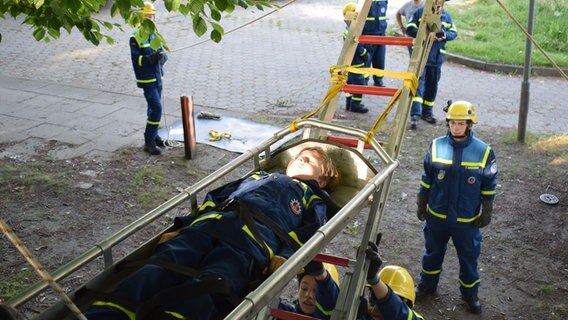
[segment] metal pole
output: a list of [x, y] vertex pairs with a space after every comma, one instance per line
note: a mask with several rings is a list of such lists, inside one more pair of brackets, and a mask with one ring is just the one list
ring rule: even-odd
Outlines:
[[[521, 90], [520, 105], [518, 127], [518, 136], [517, 138], [518, 142], [525, 143], [526, 128], [529, 104], [530, 88], [530, 82], [529, 80], [531, 72], [531, 57], [532, 43], [528, 35], [526, 41], [525, 57], [523, 81]], [[529, 13], [527, 29], [528, 34], [532, 37], [534, 26], [534, 18], [535, 0], [530, 0], [529, 5]]]

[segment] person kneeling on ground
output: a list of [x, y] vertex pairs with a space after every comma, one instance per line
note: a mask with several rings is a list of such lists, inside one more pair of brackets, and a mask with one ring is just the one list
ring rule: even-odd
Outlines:
[[[285, 173], [270, 173], [258, 171], [246, 177], [227, 184], [208, 193], [203, 204], [197, 213], [177, 218], [174, 225], [179, 227], [176, 232], [164, 235], [169, 239], [158, 244], [150, 257], [150, 262], [123, 279], [111, 293], [108, 300], [96, 300], [84, 314], [89, 319], [121, 320], [138, 319], [162, 319], [166, 316], [181, 319], [216, 319], [229, 313], [228, 306], [237, 304], [251, 289], [250, 284], [266, 275], [271, 258], [277, 255], [287, 258], [333, 216], [340, 209], [329, 198], [323, 188], [331, 189], [338, 183], [339, 173], [326, 153], [320, 148], [304, 148], [288, 165]], [[227, 293], [210, 291], [223, 286], [228, 287], [234, 299], [227, 304]], [[181, 267], [187, 272], [171, 271]], [[110, 296], [120, 298], [113, 301]]]

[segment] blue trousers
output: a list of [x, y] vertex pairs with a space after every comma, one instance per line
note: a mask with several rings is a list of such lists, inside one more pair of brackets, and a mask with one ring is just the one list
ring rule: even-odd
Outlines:
[[[372, 67], [378, 69], [384, 70], [385, 66], [386, 46], [384, 45], [364, 45], [367, 51], [371, 58], [365, 67]], [[373, 76], [373, 80], [376, 82], [380, 81], [384, 77]], [[377, 35], [384, 36], [384, 33]]]
[[[347, 97], [346, 104], [346, 109], [357, 109], [360, 107], [362, 100], [363, 95], [361, 94], [351, 94]], [[364, 75], [360, 74], [352, 73], [348, 73], [348, 75], [347, 84], [360, 85], [365, 85], [366, 83]]]
[[419, 81], [419, 86], [411, 108], [411, 115], [422, 116], [420, 115], [432, 114], [432, 111], [437, 94], [438, 87], [438, 83], [441, 77], [441, 66], [436, 66], [426, 65], [422, 75]]
[[[186, 229], [173, 239], [158, 246], [154, 251], [151, 258], [174, 262], [179, 265], [186, 266], [213, 274], [229, 282], [234, 292], [240, 295], [245, 294], [251, 279], [251, 273], [253, 261], [252, 257], [245, 252], [240, 251], [202, 231], [191, 227]], [[199, 280], [153, 265], [146, 265], [124, 279], [113, 292], [138, 303], [142, 303], [161, 291], [176, 286], [191, 283]], [[161, 307], [165, 310], [178, 313], [191, 319], [211, 319], [215, 317], [218, 311], [217, 306], [220, 298], [213, 295], [203, 295], [195, 298], [169, 302]], [[117, 309], [108, 307], [95, 307], [88, 310], [85, 314], [90, 320], [97, 319], [128, 320], [122, 312]]]
[[480, 281], [479, 274], [477, 269], [482, 237], [479, 228], [463, 228], [436, 226], [432, 226], [427, 222], [424, 227], [425, 247], [425, 252], [422, 259], [422, 271], [420, 275], [420, 282], [427, 287], [437, 287], [442, 270], [442, 266], [449, 239], [451, 238], [456, 249], [460, 267], [459, 277], [460, 291], [462, 295], [467, 296], [477, 295]]
[[146, 126], [144, 134], [145, 142], [148, 143], [154, 143], [157, 136], [159, 123], [160, 124], [162, 112], [161, 96], [162, 92], [162, 86], [156, 86], [154, 87], [144, 87], [143, 89], [145, 98], [147, 102], [147, 119]]

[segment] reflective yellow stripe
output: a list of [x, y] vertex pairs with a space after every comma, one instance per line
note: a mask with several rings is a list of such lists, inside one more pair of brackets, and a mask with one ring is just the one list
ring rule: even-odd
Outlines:
[[434, 162], [441, 163], [445, 164], [450, 165], [453, 163], [452, 159], [447, 159], [439, 158], [438, 156], [437, 147], [437, 143], [438, 139], [435, 139], [432, 144], [432, 161]]
[[222, 217], [222, 215], [217, 213], [211, 213], [213, 214], [208, 214], [194, 220], [191, 224], [192, 225], [201, 221], [208, 219], [221, 219]]
[[140, 83], [152, 83], [157, 81], [157, 79], [156, 78], [152, 78], [154, 79], [142, 80], [137, 79], [137, 82]]
[[126, 314], [130, 320], [134, 320], [136, 319], [136, 315], [135, 312], [133, 312], [117, 304], [111, 302], [101, 301], [94, 301], [92, 305], [95, 306], [106, 306], [114, 308], [119, 310]]
[[468, 288], [472, 288], [479, 283], [480, 283], [480, 279], [478, 279], [472, 283], [470, 284], [465, 284], [460, 278], [459, 282], [462, 287]]
[[438, 213], [434, 211], [430, 208], [428, 208], [429, 213], [436, 217], [437, 217], [441, 219], [447, 219], [447, 215], [445, 215]]
[[419, 319], [425, 320], [424, 319], [424, 317], [415, 311], [413, 310], [411, 310], [414, 315]]
[[297, 242], [301, 247], [303, 244], [299, 239], [297, 235], [294, 231], [292, 231], [288, 233], [292, 239]]
[[205, 202], [199, 207], [198, 211], [202, 211], [205, 210], [209, 208], [215, 208], [216, 206], [216, 205], [212, 200], [211, 202], [210, 200]]
[[494, 190], [482, 190], [481, 193], [481, 195], [495, 195], [496, 193], [496, 191]]
[[[260, 246], [262, 247], [261, 243], [256, 239], [248, 227], [246, 225], [242, 227], [242, 230], [252, 239]], [[270, 246], [265, 242], [264, 243], [264, 244], [268, 249], [270, 257], [268, 258], [271, 259], [274, 255], [274, 253]]]
[[321, 306], [319, 302], [316, 301], [316, 306], [319, 311], [324, 315], [330, 317], [333, 311], [334, 310], [326, 310]]
[[423, 99], [420, 97], [415, 97], [412, 99], [412, 103], [413, 102], [423, 103]]
[[432, 107], [433, 105], [434, 107], [435, 102], [433, 101], [424, 100], [423, 103], [424, 105]]
[[154, 121], [149, 121], [148, 119], [147, 124], [154, 125], [159, 125], [160, 124], [159, 120], [158, 122]]
[[481, 167], [485, 167], [486, 163], [487, 163], [488, 157], [490, 153], [491, 148], [488, 146], [485, 151], [484, 155], [481, 161], [479, 162], [462, 162], [461, 165], [464, 166], [470, 166], [475, 167], [473, 166]]
[[423, 181], [421, 179], [420, 184], [420, 185], [427, 189], [430, 189], [431, 186]]
[[480, 214], [477, 215], [471, 218], [457, 218], [457, 222], [466, 223], [472, 222], [480, 217]]
[[148, 42], [144, 42], [146, 43], [142, 43], [141, 45], [138, 45], [142, 48], [146, 48], [150, 47], [150, 43]]
[[429, 275], [437, 275], [441, 273], [441, 269], [434, 270], [432, 271], [425, 270], [423, 267], [421, 270], [424, 274]]
[[176, 312], [170, 311], [164, 311], [164, 313], [168, 314], [174, 317], [174, 318], [181, 319], [187, 319], [184, 316]]
[[139, 55], [138, 60], [138, 66], [142, 66], [142, 62], [143, 56], [141, 55]]

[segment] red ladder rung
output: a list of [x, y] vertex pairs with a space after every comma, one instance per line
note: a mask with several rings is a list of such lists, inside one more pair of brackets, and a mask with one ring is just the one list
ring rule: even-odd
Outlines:
[[388, 45], [411, 46], [413, 46], [413, 42], [414, 38], [408, 37], [386, 36], [378, 36], [362, 35], [358, 37], [358, 42], [362, 44], [367, 44]]
[[281, 320], [317, 320], [317, 318], [312, 317], [291, 312], [278, 309], [271, 309], [271, 316]]
[[[329, 136], [328, 135], [327, 140], [328, 141], [339, 143], [348, 147], [356, 148], [358, 145], [358, 139], [346, 137], [333, 136]], [[371, 148], [370, 144], [366, 143], [365, 142], [364, 149], [371, 149]]]
[[375, 86], [352, 85], [348, 85], [344, 85], [342, 90], [347, 93], [356, 94], [367, 94], [381, 96], [392, 96], [396, 93], [398, 89], [396, 88], [374, 87]]
[[314, 258], [313, 260], [320, 262], [325, 262], [330, 263], [334, 265], [345, 267], [349, 267], [354, 261], [344, 257], [336, 256], [328, 254], [326, 254], [318, 253]]

